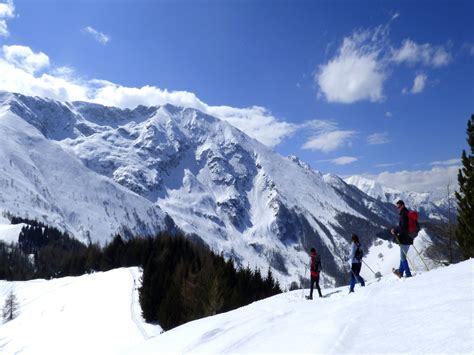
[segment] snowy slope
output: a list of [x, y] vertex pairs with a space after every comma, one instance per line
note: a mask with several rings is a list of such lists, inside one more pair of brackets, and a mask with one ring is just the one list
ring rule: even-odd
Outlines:
[[24, 282], [12, 282], [0, 281], [0, 300], [2, 307], [9, 292], [13, 289], [20, 306], [17, 318], [0, 326], [0, 353], [5, 354], [21, 353], [26, 354], [115, 354], [138, 344], [160, 332], [161, 328], [144, 323], [138, 301], [138, 293], [136, 289], [140, 273], [137, 268], [111, 270], [110, 272], [50, 280], [36, 280]]
[[[112, 235], [123, 231], [124, 227], [130, 228], [132, 232], [148, 235], [173, 226], [164, 212], [154, 204], [110, 179], [98, 174], [84, 166], [81, 161], [68, 153], [55, 141], [47, 138], [36, 128], [10, 110], [8, 105], [0, 105], [0, 134], [2, 143], [0, 151], [1, 168], [0, 173], [0, 210], [7, 211], [14, 215], [35, 219], [69, 232], [77, 238], [85, 242], [91, 240], [104, 243]], [[3, 94], [10, 97], [10, 101], [16, 102], [16, 98], [10, 94]]]
[[159, 335], [160, 327], [144, 324], [138, 315], [137, 297], [133, 282], [139, 277], [137, 268], [116, 270], [73, 278], [19, 282], [0, 281], [0, 301], [2, 305], [12, 286], [20, 302], [19, 318], [0, 326], [0, 348], [2, 353], [47, 354], [176, 354], [202, 353], [211, 354], [236, 353], [243, 354], [268, 353], [417, 353], [471, 353], [474, 348], [473, 316], [474, 279], [474, 259], [465, 262], [423, 273], [409, 279], [399, 279], [389, 273], [378, 282], [371, 281], [364, 289], [357, 285], [355, 293], [349, 295], [347, 286], [339, 288], [322, 288], [325, 298], [308, 301], [301, 298], [306, 291], [299, 290], [278, 295], [226, 313], [194, 321]]
[[18, 240], [19, 235], [23, 226], [25, 226], [25, 224], [21, 223], [22, 224], [11, 225], [9, 220], [6, 218], [0, 216], [0, 241], [4, 242], [8, 244], [12, 243], [16, 243]]
[[388, 276], [363, 288], [356, 287], [356, 293], [347, 295], [348, 287], [322, 290], [329, 297], [310, 301], [303, 300], [301, 291], [285, 293], [227, 313], [191, 322], [162, 334], [130, 350], [128, 354], [174, 353], [178, 354], [201, 353], [215, 354], [230, 353], [248, 354], [253, 353], [409, 353], [417, 354], [430, 353], [472, 353], [474, 346], [473, 317], [473, 277], [474, 259], [453, 266], [401, 280]]

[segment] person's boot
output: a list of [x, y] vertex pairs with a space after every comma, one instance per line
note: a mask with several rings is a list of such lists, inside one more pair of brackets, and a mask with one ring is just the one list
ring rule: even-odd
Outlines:
[[392, 271], [396, 276], [400, 278], [402, 277], [399, 270], [394, 268], [393, 267]]

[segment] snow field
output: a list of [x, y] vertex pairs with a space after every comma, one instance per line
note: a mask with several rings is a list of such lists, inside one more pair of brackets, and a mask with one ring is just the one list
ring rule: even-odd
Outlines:
[[13, 243], [17, 243], [19, 235], [23, 226], [27, 225], [22, 223], [21, 224], [11, 225], [9, 220], [4, 219], [0, 219], [0, 241], [2, 241], [6, 243], [7, 244]]
[[159, 327], [152, 327], [144, 323], [140, 316], [141, 312], [138, 302], [138, 293], [136, 289], [139, 273], [137, 268], [118, 269], [103, 273], [49, 280], [36, 280], [24, 282], [12, 282], [0, 281], [0, 301], [3, 308], [4, 300], [13, 288], [20, 306], [17, 318], [0, 326], [0, 353], [11, 354], [21, 351], [22, 354], [116, 354], [123, 349], [141, 342], [160, 331]]
[[0, 281], [0, 301], [2, 305], [13, 286], [20, 305], [18, 318], [0, 325], [0, 352], [7, 354], [131, 354], [256, 354], [295, 353], [316, 354], [366, 353], [370, 354], [393, 353], [432, 354], [471, 353], [474, 348], [473, 305], [473, 284], [474, 259], [465, 262], [419, 274], [411, 279], [399, 279], [392, 275], [385, 276], [378, 281], [369, 281], [365, 289], [357, 285], [355, 294], [348, 294], [348, 286], [322, 290], [324, 297], [308, 301], [303, 298], [310, 290], [299, 290], [278, 295], [226, 313], [193, 321], [159, 335], [162, 328], [144, 323], [140, 316], [137, 287], [140, 272], [138, 268], [118, 269], [102, 273], [51, 280], [35, 280], [23, 282]]
[[347, 294], [348, 286], [337, 289], [323, 289], [323, 294], [329, 297], [310, 301], [302, 299], [302, 290], [282, 294], [227, 313], [191, 322], [162, 334], [134, 348], [129, 354], [173, 353], [178, 354], [201, 353], [221, 354], [232, 353], [252, 354], [257, 353], [325, 353], [329, 354], [352, 353], [411, 353], [415, 354], [434, 353], [471, 353], [474, 348], [473, 316], [473, 277], [474, 259], [453, 266], [422, 274], [410, 279], [400, 279], [388, 276], [363, 288], [357, 285], [355, 294]]

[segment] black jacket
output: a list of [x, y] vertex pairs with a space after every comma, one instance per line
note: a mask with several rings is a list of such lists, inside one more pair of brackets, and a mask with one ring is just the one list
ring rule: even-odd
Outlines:
[[395, 228], [395, 232], [398, 238], [399, 242], [403, 245], [412, 245], [413, 243], [413, 239], [409, 236], [408, 231], [409, 227], [408, 210], [405, 206], [400, 211], [400, 219], [399, 224], [397, 228]]

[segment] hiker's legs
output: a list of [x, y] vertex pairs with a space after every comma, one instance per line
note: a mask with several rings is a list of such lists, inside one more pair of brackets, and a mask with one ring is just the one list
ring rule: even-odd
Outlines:
[[400, 273], [403, 277], [403, 274], [402, 269], [405, 273], [407, 278], [412, 276], [411, 273], [408, 262], [407, 257], [408, 252], [410, 247], [410, 245], [400, 245], [400, 250], [401, 254], [400, 257], [401, 261], [400, 263], [401, 267], [400, 269]]
[[311, 275], [311, 279], [310, 292], [309, 298], [312, 298], [314, 285], [315, 281], [315, 280]]
[[350, 281], [350, 292], [354, 292], [354, 289], [356, 281], [356, 272], [357, 268], [354, 266], [357, 264], [353, 263], [352, 264], [351, 268]]
[[319, 281], [319, 277], [318, 275], [315, 279], [316, 288], [318, 291], [319, 297], [322, 297], [321, 288], [320, 290]]
[[[353, 277], [354, 281], [354, 287], [356, 281], [360, 282], [361, 286], [365, 286], [365, 282], [363, 278], [360, 276], [360, 272], [362, 264], [360, 263], [353, 263], [352, 266], [352, 275], [351, 282]], [[353, 287], [352, 288], [353, 290]]]
[[400, 276], [403, 276], [404, 272], [404, 260], [406, 260], [406, 256], [402, 247], [402, 245], [400, 245], [400, 261], [399, 270]]

